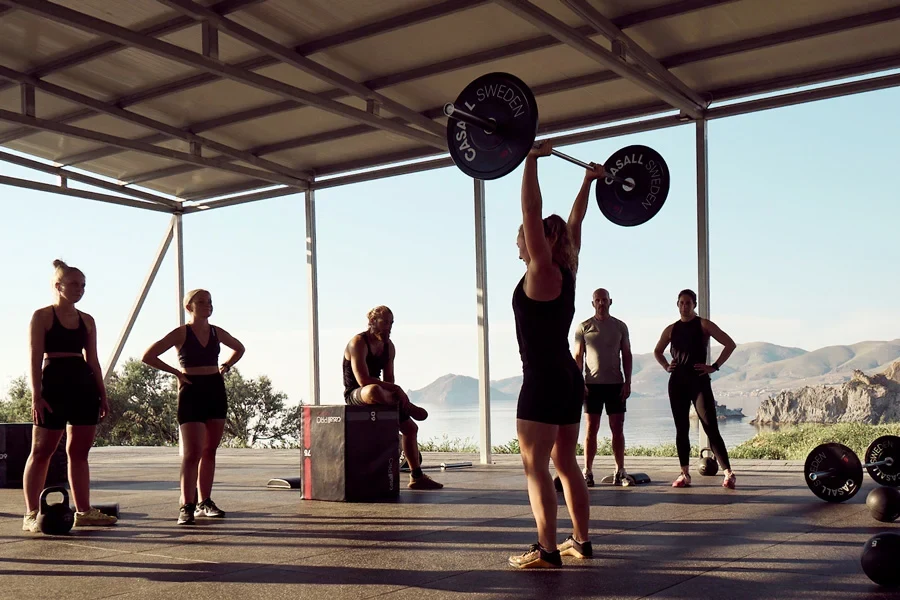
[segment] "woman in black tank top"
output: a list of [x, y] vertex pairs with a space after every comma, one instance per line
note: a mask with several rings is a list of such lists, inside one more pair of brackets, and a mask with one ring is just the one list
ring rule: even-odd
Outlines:
[[[173, 374], [179, 381], [177, 416], [183, 449], [181, 471], [181, 504], [177, 521], [179, 525], [193, 524], [195, 516], [223, 518], [226, 514], [211, 500], [211, 491], [214, 479], [217, 449], [222, 438], [227, 417], [227, 401], [224, 377], [244, 353], [244, 345], [223, 329], [209, 323], [213, 308], [210, 292], [196, 288], [185, 295], [183, 305], [192, 317], [187, 325], [176, 328], [163, 338], [155, 343], [144, 353], [143, 362], [155, 368]], [[177, 348], [181, 371], [167, 364], [158, 357], [173, 347]], [[219, 364], [220, 343], [234, 351], [228, 359]]]
[[53, 305], [39, 309], [33, 314], [30, 330], [32, 399], [33, 421], [31, 451], [24, 468], [23, 485], [26, 507], [23, 523], [23, 531], [40, 532], [36, 521], [40, 495], [45, 483], [50, 461], [68, 427], [67, 449], [70, 487], [76, 510], [73, 526], [103, 526], [115, 524], [117, 519], [102, 513], [90, 505], [90, 478], [88, 456], [94, 442], [97, 424], [109, 411], [106, 392], [97, 354], [97, 339], [96, 324], [93, 318], [75, 307], [84, 295], [86, 281], [82, 271], [59, 260], [53, 262], [55, 269], [54, 284], [57, 300]]
[[[519, 351], [523, 368], [523, 382], [517, 405], [517, 432], [530, 501], [537, 526], [538, 541], [522, 554], [509, 557], [509, 565], [518, 568], [560, 567], [562, 555], [585, 557], [593, 556], [588, 531], [590, 506], [587, 488], [576, 458], [576, 451], [584, 393], [584, 380], [570, 351], [568, 337], [575, 309], [575, 280], [581, 236], [581, 224], [587, 209], [587, 202], [592, 182], [603, 174], [602, 166], [588, 170], [567, 222], [555, 214], [542, 220], [542, 199], [537, 177], [537, 157], [550, 155], [549, 142], [543, 142], [525, 161], [521, 197], [523, 221], [517, 240], [520, 258], [527, 264], [526, 272], [515, 289], [512, 301]], [[551, 458], [563, 485], [574, 531], [561, 545], [557, 544], [557, 496], [549, 468]]]
[[[699, 419], [709, 439], [711, 449], [724, 472], [723, 488], [735, 489], [736, 477], [732, 471], [726, 447], [718, 428], [717, 413], [709, 375], [718, 370], [731, 355], [736, 346], [733, 339], [712, 322], [695, 315], [696, 295], [692, 290], [683, 290], [678, 297], [678, 307], [682, 318], [664, 330], [654, 352], [656, 358], [660, 365], [670, 373], [668, 388], [671, 408], [676, 427], [676, 445], [682, 472], [673, 483], [673, 487], [690, 487], [691, 479], [689, 470], [690, 448], [690, 406], [694, 405]], [[710, 336], [724, 346], [719, 358], [711, 365], [707, 364], [707, 350]], [[671, 344], [672, 362], [665, 360], [664, 351]]]

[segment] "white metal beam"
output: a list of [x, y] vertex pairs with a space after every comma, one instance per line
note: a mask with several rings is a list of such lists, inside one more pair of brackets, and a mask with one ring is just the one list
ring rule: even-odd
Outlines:
[[480, 432], [480, 464], [491, 464], [491, 425], [490, 402], [489, 336], [488, 317], [488, 292], [485, 217], [485, 181], [476, 179], [474, 183], [474, 207], [476, 266], [476, 310], [478, 337], [479, 400]]
[[548, 33], [624, 78], [643, 88], [676, 108], [680, 109], [693, 118], [701, 118], [704, 109], [680, 94], [672, 93], [667, 87], [651, 76], [622, 60], [604, 48], [565, 23], [557, 19], [550, 14], [525, 0], [492, 0], [496, 3], [529, 22], [536, 27]]
[[167, 227], [163, 240], [158, 249], [150, 269], [142, 285], [141, 290], [130, 312], [126, 323], [121, 332], [104, 370], [104, 382], [108, 382], [109, 378], [113, 373], [132, 329], [158, 272], [173, 238], [173, 233], [176, 221], [174, 214]]
[[580, 16], [600, 33], [606, 36], [613, 44], [614, 49], [618, 46], [624, 50], [626, 57], [630, 55], [633, 60], [639, 64], [651, 74], [655, 76], [675, 94], [680, 94], [700, 108], [706, 108], [709, 103], [672, 73], [619, 28], [586, 0], [562, 0], [571, 10]]
[[186, 292], [185, 287], [184, 264], [184, 244], [183, 221], [181, 212], [174, 215], [174, 235], [175, 239], [176, 275], [177, 311], [179, 326], [185, 325], [185, 309], [183, 305], [183, 299]]
[[28, 180], [0, 175], [0, 184], [73, 197], [94, 200], [117, 205], [139, 208], [160, 212], [169, 213], [173, 212], [170, 208], [157, 204], [95, 192], [36, 182]]
[[314, 405], [319, 405], [321, 401], [320, 382], [319, 330], [318, 309], [317, 251], [316, 221], [315, 210], [315, 194], [313, 190], [308, 190], [305, 195], [306, 245], [308, 300], [309, 354], [309, 371], [310, 399]]
[[38, 130], [46, 131], [128, 149], [186, 163], [190, 163], [249, 176], [254, 178], [304, 189], [308, 187], [307, 182], [296, 178], [251, 168], [244, 167], [213, 158], [199, 156], [163, 147], [98, 132], [41, 118], [31, 117], [0, 109], [0, 120], [28, 126]]
[[[294, 178], [303, 179], [312, 176], [307, 172], [300, 172], [270, 160], [259, 157], [249, 152], [237, 149], [222, 143], [183, 130], [165, 123], [122, 108], [32, 76], [0, 65], [0, 78], [21, 83], [24, 89], [37, 89], [70, 102], [142, 127], [194, 144], [200, 145], [230, 157], [269, 171]], [[32, 98], [31, 111], [28, 116], [34, 116], [34, 103]], [[196, 151], [193, 155], [200, 155]]]
[[377, 102], [390, 112], [408, 122], [434, 134], [444, 140], [445, 129], [442, 125], [395, 101], [355, 81], [314, 61], [291, 49], [275, 42], [258, 33], [190, 0], [156, 0], [196, 19], [209, 23], [221, 31], [283, 62], [331, 84], [356, 97]]
[[[695, 144], [696, 148], [697, 232], [698, 276], [698, 312], [701, 318], [710, 319], [710, 261], [709, 238], [709, 199], [708, 188], [709, 184], [708, 165], [708, 127], [706, 119], [696, 121]], [[708, 437], [701, 423], [699, 427], [699, 444], [701, 449], [709, 447]], [[710, 346], [707, 340], [707, 363], [710, 359]]]

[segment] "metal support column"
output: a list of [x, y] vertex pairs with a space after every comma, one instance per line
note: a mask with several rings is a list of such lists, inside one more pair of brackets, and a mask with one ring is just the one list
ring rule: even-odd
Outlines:
[[175, 213], [174, 218], [174, 232], [176, 255], [177, 289], [178, 298], [177, 299], [179, 327], [185, 325], [185, 310], [182, 304], [185, 293], [184, 262], [183, 232], [182, 213]]
[[[709, 227], [708, 158], [708, 123], [706, 119], [696, 121], [696, 157], [697, 179], [697, 241], [698, 263], [698, 312], [701, 318], [710, 318]], [[708, 447], [708, 437], [698, 419], [699, 439], [700, 449]], [[710, 359], [710, 349], [707, 343], [707, 363]]]
[[476, 270], [476, 289], [477, 311], [478, 343], [480, 438], [480, 460], [482, 464], [491, 464], [491, 437], [489, 345], [488, 307], [486, 244], [485, 225], [485, 181], [475, 179], [474, 184]]
[[310, 369], [310, 395], [313, 405], [321, 404], [320, 393], [320, 372], [319, 339], [317, 266], [315, 202], [314, 190], [307, 190], [305, 194], [307, 279], [309, 293], [308, 310]]
[[173, 238], [174, 231], [177, 217], [173, 216], [167, 229], [163, 240], [157, 251], [153, 264], [144, 281], [141, 291], [132, 308], [130, 314], [104, 370], [104, 382], [108, 382], [109, 378], [114, 371], [115, 367], [141, 309]]

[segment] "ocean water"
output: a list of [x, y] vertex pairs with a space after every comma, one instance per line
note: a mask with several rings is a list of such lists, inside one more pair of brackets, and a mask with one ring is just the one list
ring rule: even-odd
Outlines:
[[[670, 409], [657, 400], [650, 402], [629, 401], [624, 427], [626, 446], [649, 446], [675, 442], [675, 428]], [[459, 409], [451, 410], [425, 406], [429, 411], [428, 419], [419, 423], [419, 440], [426, 441], [430, 439], [440, 440], [444, 438], [466, 440], [476, 444], [479, 442], [479, 414], [477, 409]], [[516, 439], [516, 405], [505, 404], [491, 409], [491, 445], [500, 445]], [[740, 419], [719, 420], [718, 425], [727, 447], [732, 448], [769, 428], [750, 425], [751, 415]], [[693, 444], [697, 444], [699, 437], [699, 420], [691, 419], [691, 439]], [[605, 413], [602, 417], [598, 438], [611, 437]], [[582, 440], [585, 423], [582, 419]]]

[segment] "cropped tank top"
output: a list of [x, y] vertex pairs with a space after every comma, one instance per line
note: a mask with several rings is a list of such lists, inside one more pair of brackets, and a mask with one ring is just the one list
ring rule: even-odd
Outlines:
[[[369, 375], [375, 378], [380, 378], [382, 370], [386, 368], [388, 364], [390, 351], [388, 343], [384, 345], [384, 349], [381, 355], [375, 355], [372, 351], [369, 343], [368, 332], [366, 331], [359, 334], [366, 341], [367, 351], [366, 360], [365, 360]], [[357, 388], [361, 387], [353, 371], [351, 360], [344, 358], [343, 363], [343, 377], [344, 391], [345, 395]]]
[[524, 289], [525, 275], [521, 279], [514, 292], [512, 302], [519, 351], [524, 370], [530, 370], [571, 366], [574, 362], [569, 345], [568, 334], [575, 312], [575, 276], [569, 269], [559, 266], [563, 278], [559, 297], [549, 301], [538, 301], [527, 297]]
[[708, 336], [703, 332], [701, 318], [695, 317], [689, 321], [685, 322], [680, 320], [675, 322], [671, 333], [671, 345], [670, 349], [672, 357], [676, 365], [673, 375], [682, 378], [691, 376], [700, 377], [706, 375], [695, 370], [694, 365], [699, 364], [706, 364], [707, 358], [707, 348]]
[[64, 352], [71, 353], [81, 353], [87, 344], [88, 331], [80, 312], [78, 310], [79, 323], [78, 327], [74, 329], [69, 329], [63, 326], [58, 317], [54, 307], [51, 307], [53, 312], [53, 323], [50, 329], [45, 333], [44, 344], [44, 351], [47, 353]]
[[210, 326], [210, 332], [206, 347], [201, 344], [192, 329], [191, 325], [186, 325], [186, 331], [184, 343], [178, 351], [179, 364], [184, 368], [211, 366], [218, 366], [218, 359], [220, 351], [220, 343], [218, 339], [215, 326]]

